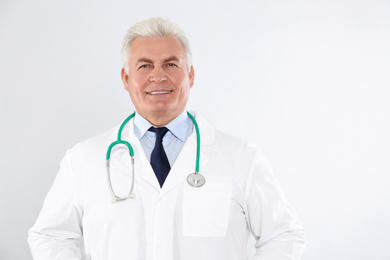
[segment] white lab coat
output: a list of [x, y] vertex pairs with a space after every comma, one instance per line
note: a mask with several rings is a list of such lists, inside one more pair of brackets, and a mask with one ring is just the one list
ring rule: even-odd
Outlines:
[[[108, 146], [116, 139], [119, 126], [106, 133], [78, 144], [66, 153], [55, 181], [46, 199], [42, 210], [35, 224], [29, 232], [28, 240], [34, 259], [39, 260], [67, 259], [124, 260], [134, 259], [139, 260], [233, 260], [256, 259], [267, 260], [300, 259], [304, 248], [304, 237], [302, 228], [293, 209], [287, 201], [266, 160], [257, 147], [225, 134], [214, 129], [198, 116], [196, 116], [200, 130], [201, 138], [200, 173], [206, 177], [205, 186], [198, 188], [190, 187], [186, 180], [188, 174], [194, 172], [196, 155], [196, 137], [195, 130], [188, 138], [161, 189], [152, 169], [133, 130], [133, 120], [129, 122], [123, 130], [122, 139], [127, 140], [133, 145], [135, 156], [135, 182], [134, 191], [136, 198], [111, 204], [111, 192], [108, 184], [105, 158]], [[113, 183], [116, 194], [127, 195], [131, 182], [131, 168], [128, 153], [125, 149], [114, 148], [111, 157]], [[255, 246], [249, 242], [251, 233], [256, 240]], [[255, 252], [255, 256], [250, 256], [250, 252]], [[78, 243], [83, 237], [83, 243]]]

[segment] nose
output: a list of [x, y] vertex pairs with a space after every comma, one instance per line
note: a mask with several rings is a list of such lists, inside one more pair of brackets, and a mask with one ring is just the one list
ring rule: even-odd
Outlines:
[[160, 83], [165, 80], [166, 80], [166, 75], [164, 70], [163, 69], [163, 68], [155, 67], [151, 73], [149, 78], [150, 82]]

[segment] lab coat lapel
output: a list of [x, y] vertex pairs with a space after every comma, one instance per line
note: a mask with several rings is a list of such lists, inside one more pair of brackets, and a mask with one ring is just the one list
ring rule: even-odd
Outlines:
[[[169, 173], [160, 192], [160, 197], [182, 182], [185, 181], [188, 175], [195, 172], [196, 159], [197, 139], [195, 128], [191, 134], [187, 139], [179, 155]], [[156, 190], [160, 190], [160, 186], [148, 159], [146, 157], [141, 144], [134, 132], [134, 128], [133, 119], [123, 129], [122, 139], [128, 141], [132, 146], [134, 150], [135, 164], [135, 178], [141, 178], [148, 183], [153, 186]], [[191, 113], [195, 116], [200, 130], [201, 142], [199, 171], [202, 173], [202, 169], [207, 163], [209, 159], [202, 151], [202, 147], [214, 144], [215, 140], [214, 129], [198, 115]], [[131, 166], [126, 158], [121, 158], [122, 163], [126, 165], [131, 170]]]
[[[149, 161], [146, 157], [141, 144], [138, 138], [134, 133], [134, 119], [130, 120], [123, 130], [122, 139], [128, 141], [132, 146], [134, 150], [135, 172], [135, 179], [140, 178], [142, 179], [151, 185], [157, 190], [160, 190], [160, 186], [152, 168]], [[127, 160], [121, 159], [122, 163], [124, 163], [128, 168], [132, 168], [131, 167]]]
[[[167, 177], [161, 190], [160, 197], [162, 196], [181, 183], [186, 180], [188, 175], [195, 172], [196, 159], [197, 139], [195, 128], [191, 135], [187, 139], [180, 153], [170, 171]], [[202, 172], [202, 168], [208, 163], [209, 159], [202, 151], [202, 147], [204, 147], [215, 143], [214, 129], [205, 122], [202, 118], [197, 115], [195, 115], [200, 131], [201, 140], [200, 159], [199, 171]]]

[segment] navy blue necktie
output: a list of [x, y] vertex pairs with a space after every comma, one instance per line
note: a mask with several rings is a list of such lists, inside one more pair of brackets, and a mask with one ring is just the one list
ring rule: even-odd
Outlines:
[[170, 165], [167, 156], [163, 147], [162, 140], [165, 135], [168, 131], [168, 128], [164, 127], [162, 127], [156, 128], [152, 127], [148, 130], [156, 133], [156, 141], [155, 146], [151, 154], [151, 165], [160, 184], [160, 187], [162, 187], [165, 180], [170, 170]]

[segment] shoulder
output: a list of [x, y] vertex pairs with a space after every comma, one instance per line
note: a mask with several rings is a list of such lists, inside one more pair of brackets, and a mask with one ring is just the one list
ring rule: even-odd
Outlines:
[[99, 159], [105, 158], [105, 154], [110, 144], [116, 140], [119, 126], [115, 126], [109, 130], [102, 133], [96, 136], [87, 139], [78, 143], [68, 150], [68, 153], [73, 163], [80, 161], [86, 162], [89, 160], [93, 160], [97, 158]]
[[266, 162], [267, 161], [264, 154], [261, 149], [258, 145], [252, 142], [246, 140], [242, 137], [238, 137], [224, 132], [220, 130], [216, 129], [215, 132], [215, 137], [216, 143], [220, 150], [224, 153], [227, 158], [233, 162], [239, 163], [240, 167], [248, 167], [255, 161], [262, 161]]
[[110, 141], [115, 141], [112, 139], [116, 139], [116, 135], [118, 127], [117, 125], [109, 130], [102, 133], [82, 141], [78, 143], [72, 148], [73, 150], [84, 149], [88, 148], [91, 149], [98, 147]]
[[201, 153], [205, 156], [210, 168], [217, 172], [222, 172], [227, 175], [233, 176], [235, 182], [241, 184], [243, 188], [247, 185], [247, 181], [250, 175], [254, 172], [261, 175], [271, 172], [268, 161], [259, 146], [252, 142], [245, 140], [245, 135], [238, 137], [215, 128], [199, 117], [200, 132], [201, 131], [205, 132], [200, 136], [208, 139], [207, 143], [202, 142]]
[[225, 132], [219, 129], [214, 128], [213, 126], [201, 117], [202, 116], [197, 115], [197, 118], [199, 125], [201, 133], [201, 138], [206, 140], [201, 140], [202, 146], [214, 145], [220, 149], [224, 153], [233, 155], [231, 156], [237, 158], [247, 157], [252, 158], [256, 155], [257, 156], [263, 156], [263, 153], [258, 145], [245, 139], [245, 137], [238, 137]]

